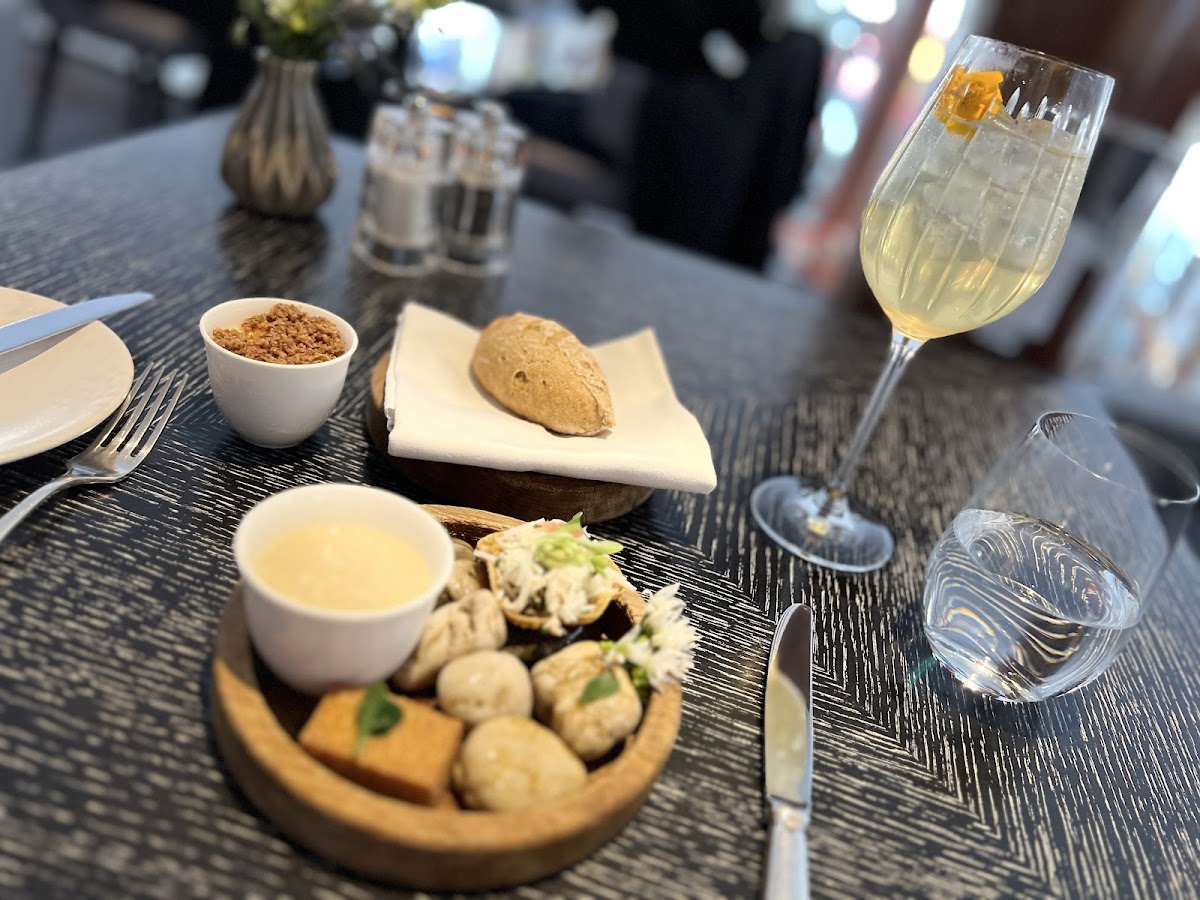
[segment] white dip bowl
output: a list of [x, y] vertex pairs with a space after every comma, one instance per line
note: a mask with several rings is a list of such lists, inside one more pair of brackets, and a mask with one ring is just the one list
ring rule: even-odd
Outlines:
[[[234, 535], [233, 550], [241, 578], [242, 597], [251, 642], [268, 667], [285, 683], [303, 693], [319, 695], [338, 685], [364, 685], [390, 677], [416, 647], [424, 624], [450, 575], [454, 554], [451, 538], [443, 525], [417, 504], [387, 490], [349, 484], [319, 484], [288, 489], [261, 501], [243, 517]], [[408, 542], [423, 559], [432, 575], [430, 586], [416, 598], [382, 610], [344, 611], [323, 609], [299, 603], [265, 585], [256, 573], [255, 562], [273, 541], [288, 531], [307, 525], [330, 522], [354, 522], [385, 530]]]
[[[300, 443], [321, 427], [334, 409], [345, 382], [349, 363], [358, 346], [357, 333], [347, 321], [319, 307], [277, 298], [245, 298], [228, 301], [209, 309], [200, 319], [199, 327], [206, 349], [210, 387], [221, 413], [237, 432], [250, 443], [269, 448], [284, 448]], [[248, 317], [268, 312], [276, 303], [285, 303], [298, 307], [309, 315], [325, 317], [336, 326], [346, 346], [346, 351], [335, 359], [312, 364], [288, 364], [253, 360], [235, 353], [217, 344], [212, 337], [215, 328], [238, 328]]]

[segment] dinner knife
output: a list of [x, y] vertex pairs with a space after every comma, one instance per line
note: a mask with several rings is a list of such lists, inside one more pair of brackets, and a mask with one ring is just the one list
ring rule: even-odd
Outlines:
[[771, 815], [771, 828], [763, 893], [767, 900], [787, 898], [809, 898], [809, 883], [806, 829], [810, 818], [812, 776], [812, 610], [801, 604], [794, 604], [785, 611], [777, 624], [768, 661], [765, 696], [764, 735], [764, 782]]
[[65, 307], [29, 317], [0, 327], [0, 356], [77, 328], [108, 315], [133, 308], [155, 298], [152, 293], [136, 292], [99, 298], [72, 304]]

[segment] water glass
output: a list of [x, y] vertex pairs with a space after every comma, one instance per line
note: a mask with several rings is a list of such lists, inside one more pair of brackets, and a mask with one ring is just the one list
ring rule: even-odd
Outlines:
[[926, 633], [935, 655], [968, 689], [1007, 701], [1038, 701], [1077, 689], [1098, 677], [1112, 663], [1145, 613], [1153, 585], [1167, 562], [1200, 492], [1195, 468], [1182, 453], [1139, 430], [1068, 412], [1049, 412], [1040, 417], [1028, 436], [989, 473], [940, 540], [927, 563], [924, 599]]

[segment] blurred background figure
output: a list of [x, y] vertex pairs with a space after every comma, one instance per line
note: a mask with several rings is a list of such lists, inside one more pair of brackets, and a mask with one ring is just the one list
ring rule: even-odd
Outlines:
[[[368, 33], [355, 51], [357, 66], [330, 58], [322, 67], [322, 90], [331, 122], [345, 136], [362, 139], [375, 103], [418, 88], [446, 105], [463, 105], [482, 97], [501, 99], [530, 130], [525, 194], [603, 227], [633, 229], [876, 314], [857, 261], [858, 220], [877, 175], [945, 68], [948, 55], [968, 32], [987, 34], [1105, 71], [1118, 79], [1114, 98], [1060, 262], [1038, 296], [1012, 315], [965, 338], [987, 351], [1082, 376], [1099, 385], [1118, 414], [1150, 423], [1177, 438], [1200, 446], [1200, 209], [1195, 202], [1200, 177], [1200, 5], [1194, 0], [1003, 0], [459, 0], [422, 16], [409, 35]], [[17, 125], [0, 136], [1, 167], [239, 101], [255, 72], [251, 53], [229, 41], [237, 0], [0, 0], [0, 112]]]
[[[536, 132], [589, 157], [606, 190], [602, 196], [590, 193], [597, 176], [572, 178], [561, 168], [547, 190], [557, 204], [568, 208], [594, 201], [628, 217], [637, 231], [753, 269], [761, 269], [767, 261], [771, 224], [796, 196], [804, 167], [807, 135], [816, 110], [823, 46], [814, 35], [791, 30], [756, 3], [745, 0], [582, 0], [581, 7], [612, 27], [611, 64], [606, 78], [586, 91], [567, 92], [542, 89], [509, 93], [507, 99], [516, 116]], [[537, 170], [554, 168], [544, 149], [530, 160]]]

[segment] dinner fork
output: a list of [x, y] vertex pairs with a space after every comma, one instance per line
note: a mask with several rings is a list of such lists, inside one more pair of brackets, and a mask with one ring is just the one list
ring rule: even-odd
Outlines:
[[[4, 540], [17, 524], [44, 501], [64, 488], [81, 484], [115, 483], [130, 475], [146, 458], [165, 428], [187, 382], [187, 375], [164, 374], [162, 366], [155, 364], [145, 371], [136, 381], [120, 406], [90, 446], [69, 461], [67, 472], [32, 492], [0, 518], [0, 541]], [[138, 401], [131, 414], [125, 415], [135, 397]]]

